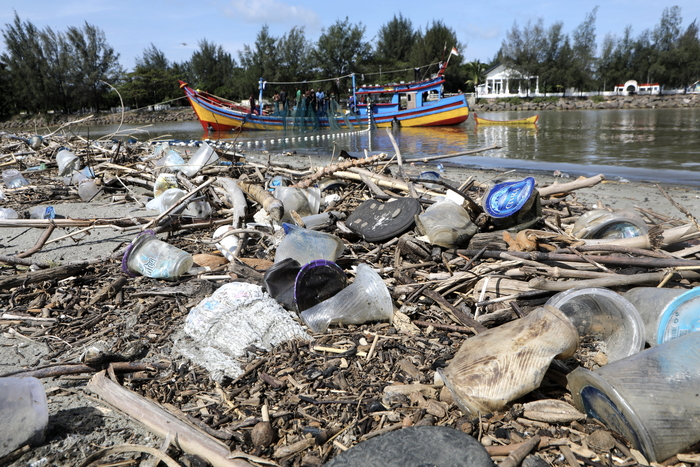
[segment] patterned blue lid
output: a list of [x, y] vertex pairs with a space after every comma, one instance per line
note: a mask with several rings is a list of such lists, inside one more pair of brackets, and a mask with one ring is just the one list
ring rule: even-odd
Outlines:
[[505, 182], [497, 184], [489, 191], [484, 200], [483, 206], [487, 214], [492, 217], [499, 218], [507, 217], [519, 211], [530, 197], [535, 187], [535, 181], [533, 177], [528, 177], [520, 181]]

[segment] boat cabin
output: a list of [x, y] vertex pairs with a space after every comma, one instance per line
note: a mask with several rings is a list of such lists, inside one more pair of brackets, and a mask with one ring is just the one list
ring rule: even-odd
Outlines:
[[444, 76], [437, 76], [426, 80], [408, 83], [398, 83], [386, 85], [368, 85], [359, 87], [355, 92], [356, 105], [358, 112], [362, 115], [367, 115], [368, 104], [371, 104], [372, 114], [380, 114], [391, 113], [403, 110], [409, 110], [430, 105], [443, 97]]

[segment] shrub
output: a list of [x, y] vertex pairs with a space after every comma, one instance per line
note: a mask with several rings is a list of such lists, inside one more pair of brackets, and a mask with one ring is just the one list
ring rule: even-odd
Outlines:
[[596, 96], [591, 96], [590, 100], [597, 104], [598, 103], [604, 102], [606, 100], [604, 96], [598, 95], [594, 95]]

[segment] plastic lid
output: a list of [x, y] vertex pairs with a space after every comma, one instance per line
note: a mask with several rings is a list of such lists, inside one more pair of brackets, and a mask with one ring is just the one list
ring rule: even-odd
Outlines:
[[520, 181], [505, 182], [498, 184], [491, 188], [484, 199], [483, 206], [488, 215], [492, 217], [499, 218], [507, 217], [519, 211], [531, 196], [535, 186], [535, 179], [532, 177], [528, 177]]
[[347, 277], [342, 268], [332, 261], [326, 260], [314, 260], [304, 265], [299, 271], [296, 277], [294, 285], [294, 301], [297, 311], [300, 312], [312, 307], [317, 304], [332, 297], [347, 286]]
[[409, 229], [415, 223], [415, 215], [420, 212], [421, 206], [418, 200], [407, 197], [384, 203], [371, 199], [366, 201], [356, 208], [346, 221], [347, 227], [351, 230], [364, 238], [367, 242], [378, 242], [385, 241], [400, 235]]
[[128, 267], [128, 260], [131, 253], [135, 245], [145, 238], [146, 238], [145, 234], [151, 235], [155, 235], [155, 230], [148, 229], [138, 234], [126, 248], [125, 252], [122, 258], [122, 262], [121, 267], [122, 271], [131, 277], [138, 277], [130, 271]]
[[669, 340], [682, 336], [691, 332], [700, 331], [700, 300], [696, 300], [700, 295], [700, 287], [696, 287], [676, 297], [665, 307], [659, 319], [657, 334], [657, 344], [661, 344]]

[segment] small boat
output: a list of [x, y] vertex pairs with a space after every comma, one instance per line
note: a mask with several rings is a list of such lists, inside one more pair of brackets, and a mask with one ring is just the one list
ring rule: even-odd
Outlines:
[[474, 119], [476, 124], [491, 125], [535, 125], [540, 115], [536, 115], [520, 119], [508, 120], [502, 120], [504, 121], [486, 119], [481, 117], [478, 117], [476, 113], [474, 113]]
[[[205, 92], [193, 89], [186, 82], [180, 81], [180, 85], [194, 110], [205, 131], [254, 130], [310, 130], [323, 128], [342, 129], [377, 127], [420, 127], [458, 125], [468, 119], [469, 107], [465, 96], [461, 94], [447, 96], [443, 94], [445, 63], [438, 73], [426, 80], [386, 85], [369, 85], [357, 87], [353, 73], [352, 96], [356, 105], [354, 111], [342, 109], [339, 102], [330, 100], [327, 112], [317, 113], [306, 108], [305, 102], [298, 102], [296, 107], [261, 115], [245, 107]], [[266, 84], [261, 78], [259, 102], [262, 102], [262, 91]]]

